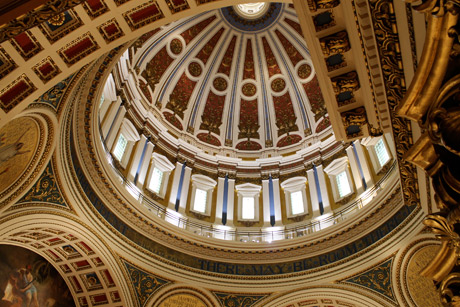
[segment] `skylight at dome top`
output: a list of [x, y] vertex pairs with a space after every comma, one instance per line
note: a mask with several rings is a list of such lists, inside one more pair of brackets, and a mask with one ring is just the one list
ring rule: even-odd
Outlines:
[[256, 2], [258, 3], [253, 3], [241, 4], [234, 6], [235, 10], [240, 16], [244, 18], [253, 19], [257, 18], [261, 16], [268, 10], [269, 4], [266, 2]]

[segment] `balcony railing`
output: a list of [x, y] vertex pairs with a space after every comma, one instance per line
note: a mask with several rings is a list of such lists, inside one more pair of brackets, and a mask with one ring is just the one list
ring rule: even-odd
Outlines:
[[313, 220], [308, 221], [301, 225], [296, 224], [294, 227], [285, 226], [279, 227], [255, 228], [254, 230], [238, 230], [238, 228], [220, 225], [213, 225], [202, 223], [195, 219], [186, 217], [181, 214], [156, 203], [142, 192], [138, 187], [124, 177], [124, 176], [115, 166], [112, 156], [103, 143], [105, 150], [107, 159], [114, 173], [127, 191], [152, 213], [152, 215], [162, 219], [182, 229], [201, 236], [218, 239], [253, 243], [270, 242], [278, 240], [291, 239], [299, 237], [316, 232], [336, 224], [348, 218], [370, 202], [385, 185], [387, 181], [396, 170], [396, 160], [393, 161], [391, 167], [384, 176], [382, 176], [378, 182], [359, 195], [354, 201], [328, 215], [321, 216]]

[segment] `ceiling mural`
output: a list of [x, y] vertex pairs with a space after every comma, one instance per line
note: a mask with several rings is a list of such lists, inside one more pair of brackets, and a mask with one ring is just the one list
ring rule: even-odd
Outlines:
[[330, 127], [323, 98], [309, 52], [302, 35], [295, 11], [292, 6], [279, 3], [270, 3], [257, 8], [257, 13], [246, 13], [235, 6], [207, 12], [169, 24], [148, 38], [144, 37], [134, 43], [130, 56], [138, 91], [147, 108], [155, 107], [164, 123], [171, 131], [194, 136], [198, 145], [235, 148], [239, 151], [258, 151], [275, 147], [298, 149], [304, 144], [311, 143], [312, 134], [318, 133]]

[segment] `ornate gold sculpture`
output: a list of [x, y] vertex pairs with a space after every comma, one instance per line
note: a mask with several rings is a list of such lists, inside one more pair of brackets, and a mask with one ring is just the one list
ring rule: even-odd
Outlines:
[[320, 39], [320, 42], [323, 53], [325, 56], [329, 56], [333, 54], [343, 53], [349, 51], [351, 48], [348, 37], [348, 35], [346, 31], [342, 31], [338, 32]]
[[438, 253], [421, 274], [434, 280], [440, 292], [443, 305], [448, 306], [460, 306], [460, 267], [458, 262], [460, 254], [460, 237], [458, 233], [458, 225], [460, 221], [460, 76], [458, 72], [460, 68], [458, 33], [458, 16], [460, 12], [460, 1], [456, 0], [441, 2], [428, 0], [412, 7], [418, 11], [427, 13], [428, 24], [424, 50], [414, 78], [406, 95], [399, 105], [398, 112], [401, 116], [416, 120], [425, 132], [404, 156], [406, 160], [422, 168], [432, 179], [432, 184], [435, 191], [435, 199], [440, 212], [426, 217], [424, 224], [429, 227], [442, 243]]

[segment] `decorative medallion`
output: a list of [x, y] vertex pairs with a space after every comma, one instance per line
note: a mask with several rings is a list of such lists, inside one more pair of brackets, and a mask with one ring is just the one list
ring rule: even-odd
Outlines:
[[175, 38], [170, 43], [170, 49], [173, 54], [177, 55], [181, 53], [183, 49], [183, 47], [182, 43], [179, 39]]
[[9, 186], [16, 181], [29, 165], [31, 163], [37, 148], [40, 132], [37, 123], [32, 119], [28, 117], [21, 117], [11, 121], [0, 129], [0, 175], [2, 179], [0, 182], [0, 191], [4, 191]]
[[227, 86], [228, 85], [226, 80], [225, 79], [221, 77], [218, 77], [214, 79], [213, 84], [214, 88], [219, 91], [223, 91], [226, 90]]
[[307, 64], [304, 64], [300, 65], [297, 71], [299, 78], [304, 79], [308, 78], [310, 75], [312, 71], [311, 66]]
[[197, 62], [193, 62], [189, 64], [188, 68], [190, 75], [192, 75], [194, 77], [199, 77], [201, 75], [202, 71], [201, 64], [200, 66]]
[[[178, 294], [173, 294], [168, 296], [163, 300], [162, 300], [158, 306], [161, 307], [180, 307], [184, 306], [197, 307], [207, 307], [208, 305], [201, 299], [195, 295], [191, 293], [176, 293]], [[228, 306], [232, 306], [230, 305], [225, 305]]]
[[242, 86], [242, 92], [245, 96], [250, 97], [255, 95], [257, 90], [256, 86], [254, 84], [250, 83], [247, 83]]
[[289, 135], [284, 137], [277, 142], [277, 147], [283, 147], [298, 143], [299, 142], [301, 141], [302, 137], [298, 135]]
[[241, 142], [236, 145], [236, 149], [246, 151], [258, 150], [262, 149], [262, 146], [258, 143], [254, 141], [245, 141]]
[[274, 24], [280, 15], [284, 7], [283, 3], [271, 3], [267, 10], [257, 18], [242, 17], [243, 15], [239, 12], [232, 6], [223, 8], [220, 11], [223, 17], [234, 29], [245, 32], [253, 32], [258, 31], [265, 30]]
[[272, 81], [271, 85], [271, 89], [275, 92], [280, 92], [284, 90], [286, 86], [286, 83], [284, 79], [280, 78], [276, 78], [276, 79]]
[[206, 143], [216, 146], [221, 146], [221, 144], [220, 140], [216, 137], [209, 133], [199, 133], [197, 136], [198, 139]]

